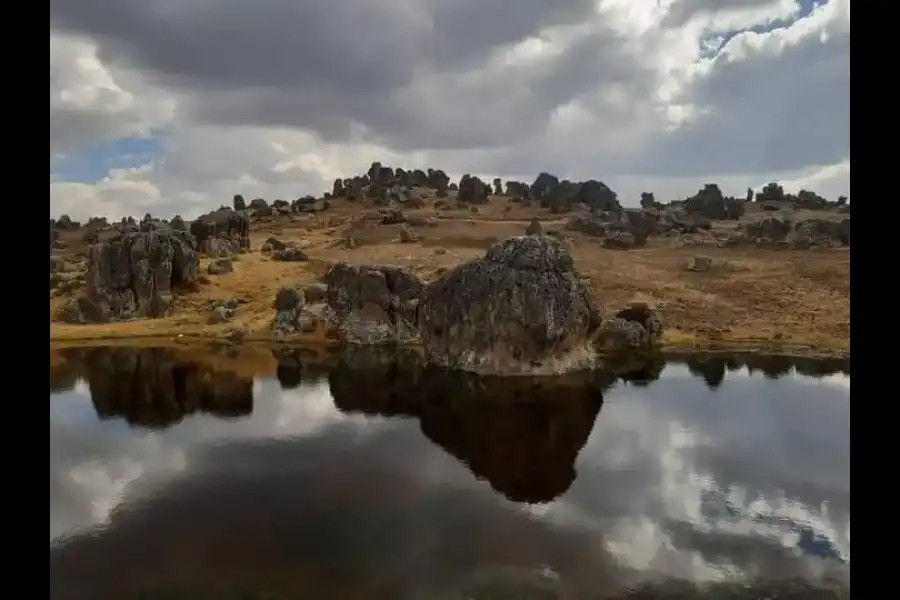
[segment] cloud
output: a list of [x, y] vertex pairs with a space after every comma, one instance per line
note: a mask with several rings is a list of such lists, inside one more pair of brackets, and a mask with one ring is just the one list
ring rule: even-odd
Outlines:
[[626, 202], [635, 202], [643, 190], [664, 198], [694, 193], [705, 181], [723, 181], [727, 192], [740, 195], [771, 180], [825, 181], [836, 194], [849, 193], [849, 0], [832, 0], [816, 8], [806, 1], [602, 0], [528, 1], [516, 3], [434, 0], [279, 0], [206, 2], [165, 0], [149, 4], [135, 0], [51, 1], [51, 173], [54, 153], [75, 152], [94, 141], [138, 135], [159, 135], [162, 151], [140, 171], [152, 195], [122, 193], [112, 202], [108, 180], [76, 187], [51, 177], [51, 214], [70, 210], [83, 218], [88, 208], [105, 207], [111, 217], [144, 211], [149, 201], [156, 213], [193, 215], [230, 201], [233, 193], [288, 198], [326, 190], [333, 178], [363, 172], [372, 160], [409, 166], [443, 168], [456, 177], [464, 173], [531, 179], [541, 169], [576, 178], [598, 177], [617, 189]]
[[153, 127], [168, 120], [174, 107], [173, 103], [157, 97], [153, 90], [142, 86], [139, 80], [125, 72], [114, 75], [99, 58], [97, 44], [87, 37], [50, 32], [50, 156], [62, 153], [96, 141], [149, 133]]

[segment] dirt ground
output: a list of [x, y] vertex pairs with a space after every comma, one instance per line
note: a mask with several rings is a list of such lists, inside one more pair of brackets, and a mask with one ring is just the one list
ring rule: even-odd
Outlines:
[[[175, 313], [169, 318], [99, 325], [73, 325], [53, 322], [53, 313], [72, 295], [51, 296], [50, 338], [53, 343], [66, 345], [127, 338], [221, 338], [236, 327], [247, 328], [250, 340], [271, 340], [272, 301], [279, 287], [313, 281], [337, 261], [405, 265], [427, 280], [459, 263], [482, 255], [490, 244], [507, 236], [523, 234], [532, 217], [541, 220], [546, 230], [560, 230], [576, 262], [576, 268], [591, 280], [597, 304], [607, 315], [635, 298], [650, 300], [660, 309], [667, 327], [666, 348], [760, 351], [833, 356], [848, 356], [850, 341], [850, 257], [847, 248], [792, 250], [752, 246], [720, 247], [715, 242], [689, 247], [672, 238], [652, 238], [646, 247], [624, 251], [601, 248], [599, 239], [562, 229], [567, 218], [495, 199], [475, 213], [467, 209], [434, 209], [426, 199], [427, 208], [403, 211], [408, 215], [429, 216], [429, 224], [413, 228], [418, 240], [412, 243], [400, 243], [400, 225], [386, 225], [362, 218], [367, 209], [342, 201], [335, 201], [330, 209], [316, 216], [279, 216], [252, 223], [252, 252], [236, 258], [233, 274], [206, 275], [207, 258], [200, 263], [202, 276], [194, 290], [177, 295]], [[275, 262], [258, 250], [269, 236], [294, 243], [309, 254], [309, 262]], [[243, 301], [231, 322], [211, 326], [208, 321], [214, 301], [235, 298]], [[709, 271], [689, 271], [690, 259], [700, 256], [713, 259]], [[69, 234], [67, 254], [79, 251], [78, 233]], [[349, 250], [341, 241], [349, 236], [357, 239], [361, 246]], [[714, 228], [734, 229], [734, 221], [717, 223]], [[756, 219], [761, 215], [751, 209], [743, 219]]]

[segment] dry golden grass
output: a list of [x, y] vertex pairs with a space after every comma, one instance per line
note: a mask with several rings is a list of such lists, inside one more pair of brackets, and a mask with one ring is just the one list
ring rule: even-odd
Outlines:
[[[843, 355], [850, 353], [850, 281], [849, 252], [845, 249], [797, 251], [746, 247], [682, 247], [667, 239], [653, 239], [645, 248], [623, 251], [602, 249], [598, 239], [563, 231], [579, 270], [591, 280], [597, 304], [608, 313], [639, 296], [652, 301], [661, 311], [667, 324], [666, 346], [676, 349], [703, 349], [775, 351], [800, 354]], [[273, 340], [270, 328], [273, 298], [279, 287], [317, 280], [335, 261], [404, 265], [428, 280], [444, 269], [481, 255], [490, 244], [509, 235], [521, 235], [532, 218], [541, 218], [547, 230], [560, 230], [565, 220], [544, 210], [515, 207], [508, 210], [506, 201], [496, 200], [474, 213], [466, 209], [435, 210], [428, 199], [426, 208], [405, 213], [432, 217], [433, 224], [415, 228], [417, 243], [399, 243], [401, 225], [383, 225], [362, 219], [363, 209], [340, 200], [319, 217], [283, 216], [253, 223], [253, 253], [239, 256], [232, 274], [206, 277], [193, 291], [179, 295], [175, 314], [165, 319], [94, 325], [70, 325], [51, 321], [55, 310], [67, 297], [51, 298], [50, 342], [68, 344], [127, 339], [139, 342], [147, 338], [189, 340], [221, 338], [237, 326], [249, 330], [248, 340]], [[310, 255], [310, 262], [274, 262], [257, 250], [269, 235], [295, 243]], [[210, 326], [207, 321], [215, 300], [237, 298], [245, 300], [230, 323]], [[686, 268], [692, 256], [710, 256], [714, 265], [707, 271], [691, 271]], [[350, 235], [361, 242], [360, 248], [348, 249], [339, 242]], [[716, 227], [734, 228], [733, 221]], [[206, 259], [200, 267], [205, 275]]]

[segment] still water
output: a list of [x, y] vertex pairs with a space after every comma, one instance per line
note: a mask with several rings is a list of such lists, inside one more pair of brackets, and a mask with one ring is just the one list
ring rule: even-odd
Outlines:
[[381, 599], [808, 598], [848, 598], [850, 585], [849, 378], [845, 365], [774, 358], [701, 357], [554, 380], [491, 380], [421, 371], [402, 357], [351, 356], [315, 367], [284, 351], [269, 376], [251, 376], [199, 356], [187, 361], [164, 350], [98, 350], [71, 352], [51, 363], [50, 420], [50, 597], [64, 599]]

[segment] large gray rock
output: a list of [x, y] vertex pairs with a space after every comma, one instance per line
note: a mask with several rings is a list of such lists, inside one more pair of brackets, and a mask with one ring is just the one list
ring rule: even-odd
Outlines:
[[466, 174], [462, 176], [459, 185], [457, 198], [458, 204], [486, 204], [490, 190], [490, 186], [477, 177]]
[[79, 322], [101, 322], [139, 318], [158, 318], [170, 313], [173, 305], [172, 290], [192, 280], [197, 272], [198, 260], [194, 238], [185, 231], [159, 229], [152, 231], [127, 233], [92, 247], [86, 281], [86, 294], [63, 312], [67, 320]]
[[250, 220], [247, 212], [227, 209], [220, 209], [201, 216], [190, 224], [190, 232], [196, 238], [199, 251], [206, 254], [216, 255], [229, 253], [233, 249], [250, 249]]
[[421, 336], [429, 361], [440, 366], [478, 372], [513, 373], [567, 370], [591, 360], [587, 340], [601, 320], [591, 300], [590, 289], [574, 270], [572, 259], [557, 239], [543, 234], [510, 238], [492, 246], [483, 257], [458, 266], [426, 286], [419, 311]]
[[330, 328], [342, 343], [355, 344], [405, 344], [415, 342], [418, 336], [419, 302], [423, 287], [422, 282], [413, 274], [399, 267], [374, 265], [359, 266], [339, 262], [325, 274], [324, 283], [328, 285], [327, 298], [327, 315]]
[[762, 241], [775, 242], [784, 241], [791, 231], [793, 226], [790, 220], [785, 219], [773, 216], [766, 216], [756, 221], [745, 224], [743, 228], [748, 237]]

